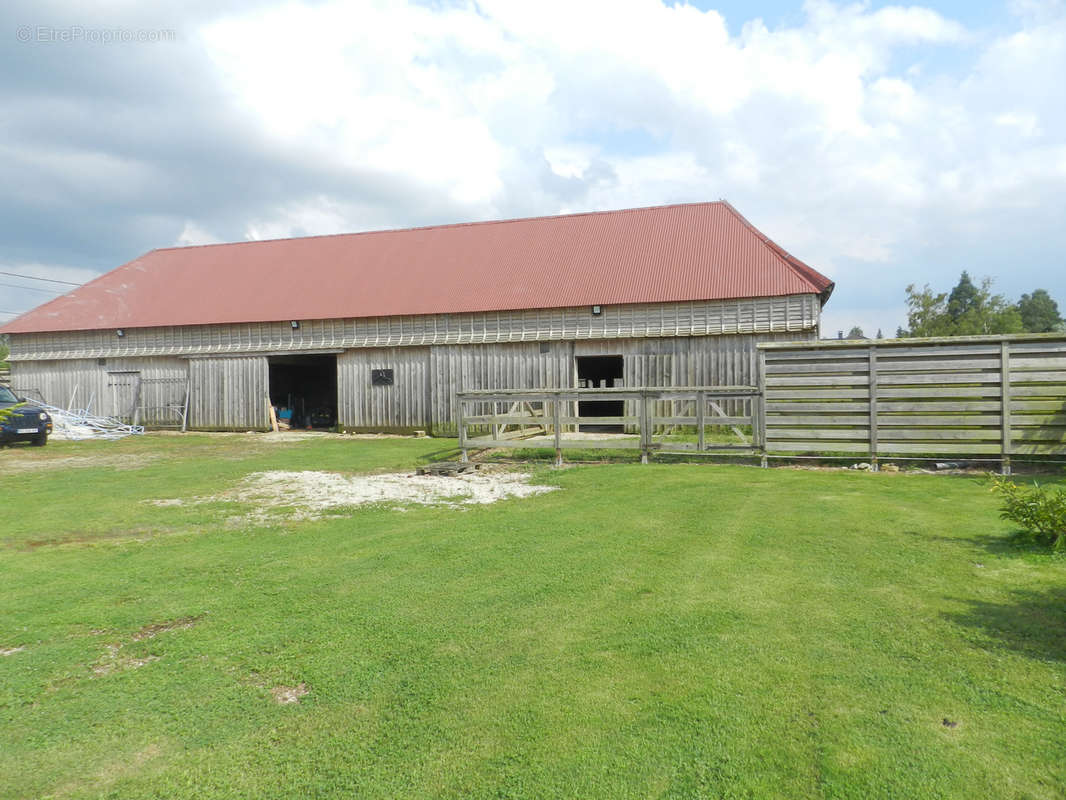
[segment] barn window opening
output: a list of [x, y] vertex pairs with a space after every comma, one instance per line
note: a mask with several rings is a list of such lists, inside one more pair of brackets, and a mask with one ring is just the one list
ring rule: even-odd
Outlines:
[[372, 386], [390, 386], [394, 385], [394, 369], [381, 368], [383, 369], [371, 369], [371, 382]]
[[[620, 355], [576, 357], [577, 367], [578, 388], [618, 388], [624, 385], [624, 358]], [[625, 403], [621, 400], [578, 401], [578, 417], [607, 417], [623, 415]], [[624, 426], [620, 424], [590, 423], [579, 425], [579, 431], [586, 432], [619, 433], [624, 432]]]
[[292, 429], [332, 429], [338, 422], [337, 358], [335, 354], [323, 354], [306, 355], [295, 354], [268, 357], [270, 399], [282, 428], [287, 426]]

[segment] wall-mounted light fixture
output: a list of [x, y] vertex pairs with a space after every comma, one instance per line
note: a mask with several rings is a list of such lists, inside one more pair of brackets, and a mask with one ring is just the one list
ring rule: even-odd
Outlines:
[[591, 313], [598, 316], [602, 313], [602, 309], [600, 305], [593, 305], [591, 308]]
[[290, 324], [291, 324], [291, 329], [296, 330], [300, 328], [300, 322], [296, 320], [292, 320]]
[[117, 336], [121, 338], [125, 336], [125, 331], [122, 327], [116, 330], [116, 332]]

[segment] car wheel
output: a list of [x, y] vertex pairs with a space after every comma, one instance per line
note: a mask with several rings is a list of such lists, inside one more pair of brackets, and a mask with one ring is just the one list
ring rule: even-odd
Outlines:
[[40, 434], [32, 437], [31, 442], [32, 446], [41, 447], [46, 445], [47, 439], [47, 434]]

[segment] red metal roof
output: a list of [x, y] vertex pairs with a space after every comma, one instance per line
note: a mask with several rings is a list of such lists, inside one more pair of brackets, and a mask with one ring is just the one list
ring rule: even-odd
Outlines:
[[827, 297], [834, 283], [768, 240], [727, 203], [714, 202], [375, 232], [162, 249], [152, 251], [3, 325], [0, 332], [16, 333], [449, 313], [742, 298], [814, 293]]

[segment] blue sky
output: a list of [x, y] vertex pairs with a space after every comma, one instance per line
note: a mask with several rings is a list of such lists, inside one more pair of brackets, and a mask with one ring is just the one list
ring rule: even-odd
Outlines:
[[[1066, 88], [1066, 6], [1062, 0], [1009, 0], [981, 3], [699, 2], [689, 5], [643, 0], [442, 1], [328, 0], [265, 3], [254, 0], [112, 1], [87, 16], [73, 0], [11, 1], [0, 12], [0, 98], [6, 113], [0, 143], [0, 270], [80, 283], [156, 247], [560, 213], [726, 198], [775, 241], [838, 282], [825, 313], [824, 333], [859, 325], [870, 333], [906, 324], [905, 287], [913, 283], [948, 290], [964, 269], [1011, 297], [1043, 287], [1066, 306]], [[0, 312], [23, 311], [48, 298], [45, 283], [3, 279], [38, 291], [0, 286]], [[84, 29], [75, 41], [39, 41], [37, 30], [68, 32]], [[106, 31], [122, 32], [126, 41], [100, 41]]]
[[[690, 4], [702, 10], [716, 10], [725, 18], [734, 34], [747, 21], [760, 17], [769, 27], [793, 27], [802, 24], [805, 17], [802, 3], [789, 0], [775, 0], [771, 2], [746, 2], [742, 0], [695, 0]], [[966, 2], [962, 0], [947, 2], [939, 0], [933, 2], [912, 3], [868, 2], [863, 5], [873, 11], [890, 6], [915, 5], [930, 9], [973, 28], [995, 27], [1004, 25], [1009, 21], [1010, 13], [1005, 3], [980, 1]]]

